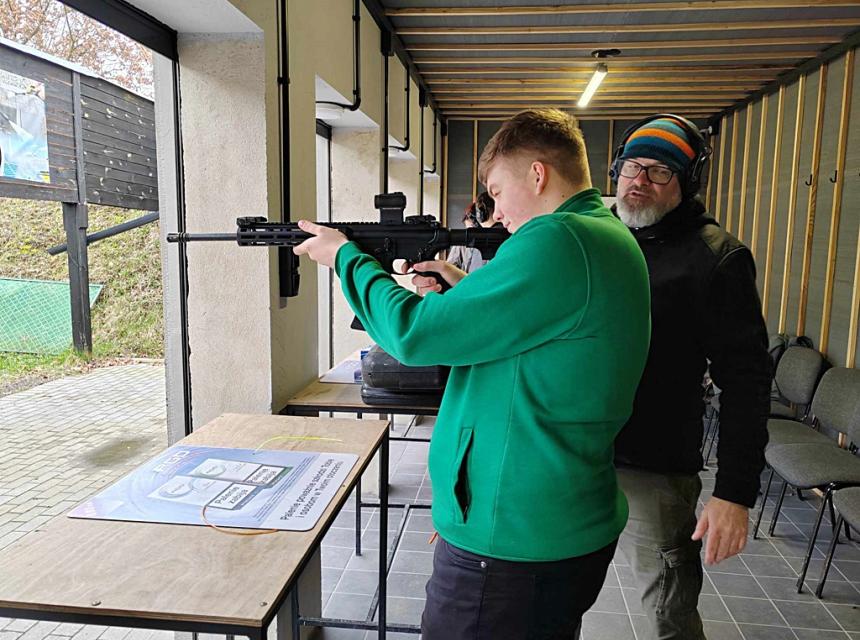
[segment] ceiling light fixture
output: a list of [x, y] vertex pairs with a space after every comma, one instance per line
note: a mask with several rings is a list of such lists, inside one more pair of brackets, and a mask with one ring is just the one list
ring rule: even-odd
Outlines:
[[[587, 106], [608, 72], [608, 68], [605, 63], [599, 62], [594, 73], [580, 97], [577, 103], [578, 108], [583, 108]], [[616, 49], [608, 49], [604, 50], [597, 50], [592, 52], [592, 56], [599, 60], [620, 54], [620, 50]]]

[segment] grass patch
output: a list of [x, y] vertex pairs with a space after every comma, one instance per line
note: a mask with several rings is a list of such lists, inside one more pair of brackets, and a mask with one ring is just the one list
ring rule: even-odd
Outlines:
[[[132, 358], [163, 358], [163, 320], [159, 228], [156, 222], [89, 245], [90, 282], [105, 284], [92, 312], [93, 353], [91, 358], [80, 357], [71, 348], [62, 354], [49, 356], [0, 352], [0, 395], [36, 382]], [[60, 203], [0, 198], [0, 277], [52, 280], [68, 280], [67, 255], [49, 256], [46, 248], [66, 242]], [[94, 205], [89, 206], [89, 234], [141, 216], [147, 212]]]

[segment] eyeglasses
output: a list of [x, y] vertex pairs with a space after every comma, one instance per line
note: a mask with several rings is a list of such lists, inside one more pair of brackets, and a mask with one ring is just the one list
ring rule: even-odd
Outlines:
[[619, 172], [621, 176], [631, 179], [636, 178], [644, 170], [650, 182], [660, 185], [664, 185], [669, 183], [676, 172], [667, 167], [659, 165], [644, 166], [632, 160], [625, 160], [621, 163]]

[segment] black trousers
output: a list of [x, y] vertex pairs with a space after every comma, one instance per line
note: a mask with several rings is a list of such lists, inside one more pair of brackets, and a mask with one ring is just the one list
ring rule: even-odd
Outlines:
[[614, 555], [617, 541], [588, 555], [551, 562], [512, 562], [482, 556], [457, 548], [439, 538], [436, 545], [432, 574], [426, 586], [427, 599], [422, 619], [422, 640], [574, 640], [583, 614], [593, 605], [603, 585], [608, 567]]

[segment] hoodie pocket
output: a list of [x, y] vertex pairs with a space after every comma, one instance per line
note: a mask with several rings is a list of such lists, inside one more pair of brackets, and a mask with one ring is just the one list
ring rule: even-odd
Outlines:
[[453, 487], [454, 499], [454, 519], [456, 523], [461, 524], [465, 523], [471, 501], [471, 491], [469, 483], [468, 469], [474, 431], [470, 428], [461, 430], [453, 469], [454, 483]]

